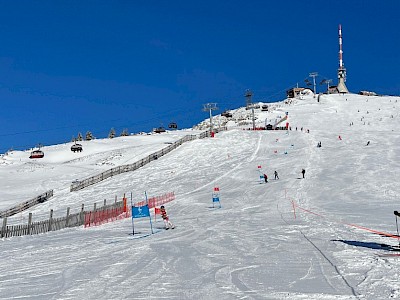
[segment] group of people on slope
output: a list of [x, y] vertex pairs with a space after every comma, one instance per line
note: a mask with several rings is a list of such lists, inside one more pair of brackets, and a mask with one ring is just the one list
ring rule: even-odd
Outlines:
[[[165, 225], [165, 229], [174, 229], [175, 227], [175, 225], [170, 221], [165, 208], [163, 204], [160, 208], [160, 212]], [[278, 173], [275, 169], [274, 174], [274, 178], [275, 180], [279, 179]], [[268, 178], [267, 174], [264, 173], [263, 176], [266, 184], [267, 182], [268, 184]], [[302, 177], [305, 178], [305, 169], [302, 169], [301, 174], [302, 172]], [[395, 211], [395, 215], [397, 212], [398, 211]], [[400, 216], [400, 214], [397, 215]]]
[[[279, 179], [279, 177], [277, 171], [274, 171], [274, 178], [275, 180]], [[266, 184], [267, 182], [268, 184], [268, 176], [264, 173], [263, 176]]]
[[[274, 171], [274, 178], [275, 180], [279, 179], [278, 172], [276, 171]], [[267, 182], [268, 184], [268, 178], [267, 174], [264, 173], [263, 176], [266, 184]], [[302, 178], [305, 178], [305, 169], [302, 169], [301, 174], [302, 172]]]

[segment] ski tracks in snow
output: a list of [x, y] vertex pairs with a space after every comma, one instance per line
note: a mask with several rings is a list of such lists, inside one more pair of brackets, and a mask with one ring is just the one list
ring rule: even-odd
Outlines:
[[215, 273], [215, 281], [218, 286], [223, 290], [224, 290], [227, 295], [231, 295], [241, 299], [244, 298], [255, 298], [260, 299], [265, 297], [265, 293], [262, 289], [256, 290], [250, 288], [240, 279], [242, 272], [250, 269], [254, 269], [260, 266], [255, 265], [253, 266], [248, 266], [237, 268], [233, 268], [229, 266], [225, 266], [218, 269]]
[[255, 160], [259, 151], [262, 139], [262, 135], [258, 132], [258, 140], [255, 148], [252, 153], [250, 157], [245, 160], [242, 160], [236, 164], [233, 168], [212, 180], [208, 183], [202, 185], [191, 191], [184, 194], [184, 196], [186, 196], [195, 193], [208, 187], [214, 186], [217, 183], [223, 181], [221, 180], [227, 177], [236, 171], [240, 168], [246, 163], [250, 163]]
[[[317, 257], [321, 257], [334, 271], [355, 298], [359, 300], [359, 297], [353, 286], [351, 285], [333, 262], [321, 248], [316, 245], [304, 232], [304, 230], [297, 228], [298, 231], [305, 241], [306, 240], [312, 247]], [[317, 143], [315, 139], [309, 132], [302, 137], [305, 142], [303, 162], [306, 162], [306, 170], [318, 169], [318, 163], [321, 159], [320, 149], [319, 149], [312, 145]], [[302, 180], [298, 183], [294, 181], [290, 184], [289, 190], [296, 189], [294, 200], [298, 203], [300, 198], [304, 200], [306, 204], [310, 205], [307, 195], [308, 188], [312, 187], [312, 181], [308, 180], [310, 176], [309, 173], [313, 174], [315, 172], [306, 172], [306, 179]], [[338, 291], [337, 282], [336, 284], [332, 282], [332, 276], [327, 275], [325, 270], [324, 264], [318, 260], [318, 265], [324, 277], [327, 284], [334, 290]], [[281, 218], [287, 225], [292, 226], [284, 217], [282, 211], [279, 210], [279, 201], [276, 206]], [[310, 260], [310, 268], [307, 274], [302, 278], [297, 279], [302, 280], [310, 276], [310, 272], [316, 268]], [[308, 217], [305, 217], [305, 220], [308, 224]], [[305, 228], [309, 229], [309, 225]], [[291, 284], [293, 285], [297, 280]]]

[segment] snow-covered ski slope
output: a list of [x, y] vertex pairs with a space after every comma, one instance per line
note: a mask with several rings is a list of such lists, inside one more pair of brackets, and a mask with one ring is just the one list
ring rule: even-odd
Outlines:
[[[45, 154], [43, 159], [29, 159], [30, 151], [13, 151], [8, 153], [0, 159], [0, 176], [11, 179], [3, 181], [3, 188], [0, 192], [0, 210], [6, 209], [54, 188], [54, 196], [51, 200], [56, 204], [49, 204], [49, 208], [40, 207], [32, 212], [36, 215], [42, 212], [51, 208], [58, 210], [62, 209], [64, 215], [67, 206], [78, 207], [81, 203], [93, 205], [94, 199], [81, 199], [82, 195], [76, 195], [76, 203], [70, 198], [66, 199], [69, 194], [71, 183], [75, 180], [79, 180], [93, 176], [112, 168], [133, 163], [164, 148], [187, 135], [197, 135], [202, 131], [194, 130], [180, 130], [162, 134], [129, 136], [110, 139], [98, 139], [90, 141], [81, 141], [83, 152], [74, 153], [70, 150], [72, 142], [60, 145], [56, 145], [42, 148]], [[107, 194], [104, 199], [109, 198], [111, 194]], [[94, 198], [102, 199], [99, 194]], [[121, 194], [119, 190], [116, 194]]]
[[[67, 205], [79, 211], [81, 203], [90, 204], [132, 193], [135, 202], [143, 200], [145, 190], [150, 197], [174, 190], [176, 199], [166, 205], [167, 211], [177, 229], [165, 231], [159, 217], [152, 223], [156, 234], [144, 237], [150, 230], [146, 219], [135, 220], [136, 235], [132, 237], [132, 220], [126, 219], [91, 228], [74, 228], [32, 236], [17, 237], [0, 240], [0, 299], [296, 299], [383, 299], [400, 298], [400, 257], [387, 255], [394, 253], [380, 248], [380, 244], [398, 245], [398, 239], [373, 234], [368, 229], [397, 235], [394, 210], [400, 210], [399, 195], [399, 153], [400, 97], [369, 97], [354, 95], [324, 95], [319, 102], [310, 96], [287, 104], [276, 103], [269, 113], [256, 110], [257, 123], [263, 125], [266, 117], [274, 120], [288, 112], [291, 131], [252, 131], [233, 128], [236, 121], [227, 122], [230, 129], [211, 138], [187, 142], [177, 149], [133, 172], [119, 175], [77, 192], [69, 192], [69, 182], [121, 164], [130, 163], [162, 148], [164, 144], [191, 132], [176, 132], [150, 136], [122, 138], [92, 141], [83, 144], [85, 150], [80, 154], [69, 153], [70, 144], [45, 148], [45, 159], [32, 162], [26, 153], [13, 152], [3, 159], [0, 169], [2, 186], [0, 207], [8, 207], [51, 188], [55, 190], [54, 198], [24, 213], [10, 218], [10, 222], [26, 221], [29, 211], [39, 218], [46, 218], [50, 208], [64, 216]], [[219, 186], [222, 209], [212, 209], [212, 191], [215, 186]], [[269, 184], [261, 183], [258, 167], [269, 176]], [[243, 116], [250, 112], [242, 108], [233, 112]], [[275, 169], [279, 174], [280, 180], [272, 179]], [[302, 168], [306, 170], [305, 179], [301, 179]], [[315, 147], [320, 140], [322, 148]]]

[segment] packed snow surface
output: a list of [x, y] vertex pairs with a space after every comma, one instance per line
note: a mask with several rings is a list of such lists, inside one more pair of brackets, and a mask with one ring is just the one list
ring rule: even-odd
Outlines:
[[[50, 189], [54, 189], [54, 196], [49, 201], [7, 219], [10, 224], [25, 224], [30, 211], [35, 220], [45, 220], [53, 208], [55, 216], [64, 216], [67, 207], [78, 213], [83, 202], [87, 207], [126, 196], [136, 202], [145, 200], [145, 194], [155, 196], [174, 191], [177, 199], [165, 205], [171, 220], [177, 227], [173, 230], [164, 230], [161, 218], [152, 216], [154, 234], [150, 234], [149, 219], [134, 219], [136, 235], [132, 236], [132, 220], [128, 218], [89, 228], [79, 227], [37, 235], [0, 239], [0, 299], [357, 299], [400, 299], [400, 253], [383, 248], [381, 244], [396, 246], [400, 240], [377, 233], [398, 235], [393, 210], [400, 210], [399, 196], [400, 138], [399, 98], [349, 95], [323, 95], [318, 102], [313, 96], [270, 104], [268, 112], [256, 109], [256, 127], [281, 119], [287, 112], [291, 130], [262, 131], [244, 130], [252, 124], [251, 112], [243, 108], [232, 110], [233, 118], [215, 117], [215, 123], [229, 127], [214, 137], [187, 142], [175, 150], [135, 171], [118, 175], [79, 191], [69, 192], [72, 180], [86, 178], [116, 166], [132, 163], [163, 148], [187, 134], [198, 134], [202, 130], [181, 130], [159, 134], [123, 137], [83, 142], [83, 153], [71, 153], [69, 144], [44, 147], [45, 158], [30, 161], [28, 152], [10, 152], [0, 159], [0, 172], [2, 188], [0, 192], [0, 211], [36, 196]], [[214, 187], [219, 187], [222, 208], [213, 208], [212, 195]], [[269, 182], [265, 183], [259, 176], [268, 174]], [[275, 169], [280, 179], [273, 179]], [[306, 171], [303, 180], [301, 169]]]

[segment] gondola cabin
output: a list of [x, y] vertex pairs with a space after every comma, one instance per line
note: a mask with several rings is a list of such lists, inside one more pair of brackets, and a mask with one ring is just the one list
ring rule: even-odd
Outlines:
[[221, 116], [223, 116], [227, 118], [232, 118], [232, 113], [231, 113], [228, 111], [223, 111], [225, 112], [221, 113]]
[[81, 144], [77, 144], [77, 143], [71, 146], [71, 151], [75, 153], [76, 152], [82, 152], [83, 150], [83, 148]]
[[29, 157], [30, 159], [43, 158], [44, 156], [44, 152], [40, 150], [34, 150], [33, 152], [32, 150], [30, 157]]
[[177, 129], [178, 128], [177, 123], [173, 122], [171, 122], [168, 127], [168, 128], [173, 129]]
[[166, 132], [165, 128], [163, 127], [160, 127], [156, 128], [153, 130], [155, 133], [159, 133]]

